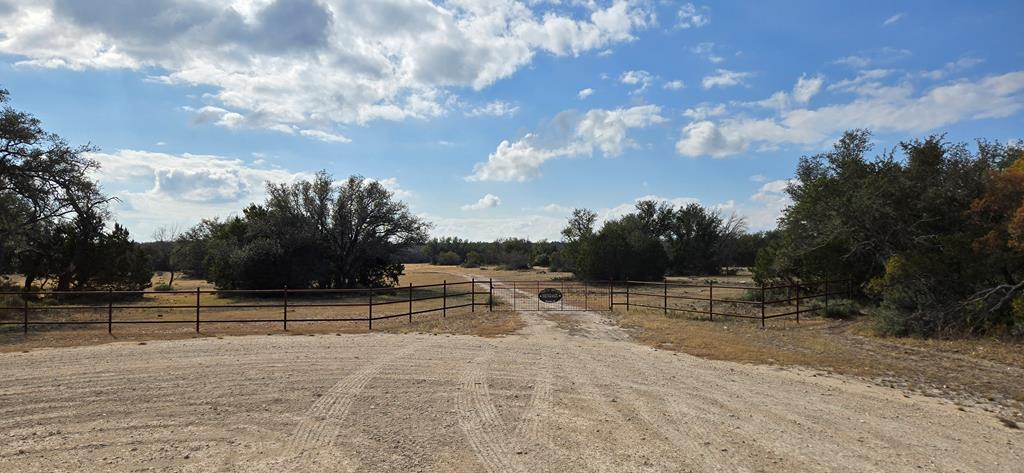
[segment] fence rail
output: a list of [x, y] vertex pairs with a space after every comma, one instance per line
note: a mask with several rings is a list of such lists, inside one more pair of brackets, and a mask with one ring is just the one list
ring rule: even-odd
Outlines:
[[[232, 290], [210, 289], [152, 291], [85, 291], [81, 290], [24, 292], [20, 291], [0, 291], [0, 298], [6, 301], [0, 308], [0, 326], [20, 325], [27, 335], [31, 326], [88, 325], [106, 325], [109, 334], [115, 325], [156, 324], [193, 324], [198, 334], [203, 324], [250, 323], [279, 323], [286, 332], [289, 324], [319, 322], [364, 322], [371, 331], [375, 321], [406, 317], [412, 322], [413, 316], [440, 312], [444, 318], [449, 310], [468, 308], [474, 313], [478, 306], [491, 307], [492, 284], [489, 279], [390, 287], [346, 289], [280, 289]], [[194, 316], [170, 320], [117, 318], [118, 313], [127, 310], [147, 311], [194, 310]], [[255, 309], [280, 311], [280, 317], [223, 318], [215, 316], [216, 312], [227, 309]], [[55, 311], [73, 311], [103, 313], [106, 318], [81, 320], [53, 320], [39, 317], [38, 314]], [[161, 296], [194, 296], [190, 303], [176, 302], [165, 304], [118, 303], [127, 297]], [[294, 313], [299, 309], [327, 309], [332, 308], [361, 308], [361, 314], [295, 317]], [[217, 304], [203, 303], [203, 296], [257, 296], [270, 301], [257, 303], [251, 301]], [[340, 296], [345, 298], [339, 301], [303, 300], [295, 301], [295, 296]], [[103, 301], [103, 303], [42, 304], [47, 299]], [[402, 305], [402, 311], [387, 313], [380, 309]], [[440, 301], [440, 305], [423, 308], [416, 303]], [[20, 298], [22, 303], [16, 306], [7, 304]]]
[[[760, 320], [763, 328], [770, 319], [793, 316], [799, 324], [801, 314], [829, 310], [830, 297], [841, 296], [852, 298], [853, 286], [851, 279], [827, 280], [808, 282], [803, 281], [788, 284], [756, 285], [715, 284], [712, 280], [702, 284], [668, 282], [631, 281], [611, 282], [611, 307], [624, 306], [628, 312], [632, 306], [660, 310], [666, 315], [671, 312], [682, 312], [708, 316], [711, 321], [717, 316]], [[731, 291], [735, 295], [737, 290], [744, 299], [714, 297], [715, 289]], [[670, 303], [677, 300], [707, 303], [704, 307], [679, 307]], [[706, 290], [707, 297], [690, 294], [669, 293], [678, 289], [694, 289], [698, 294]], [[807, 300], [820, 301], [822, 305], [813, 307], [801, 306], [802, 302]], [[769, 299], [769, 295], [782, 293], [786, 296]], [[724, 305], [733, 310], [725, 312], [720, 308]], [[644, 302], [633, 302], [638, 297], [644, 297]], [[651, 298], [660, 299], [661, 304], [654, 302]], [[741, 310], [736, 307], [747, 307], [748, 311]], [[660, 293], [650, 291], [660, 289]]]
[[[634, 307], [662, 310], [664, 314], [680, 312], [707, 316], [711, 321], [717, 316], [760, 320], [763, 327], [769, 319], [794, 316], [798, 323], [802, 314], [828, 309], [830, 297], [852, 295], [852, 282], [848, 279], [773, 285], [703, 284], [636, 281], [503, 281], [472, 279], [468, 281], [380, 288], [350, 289], [287, 289], [231, 290], [204, 289], [159, 291], [82, 291], [0, 292], [0, 326], [20, 325], [26, 335], [30, 326], [77, 325], [105, 325], [112, 334], [114, 325], [153, 324], [192, 324], [198, 333], [204, 324], [245, 323], [279, 323], [286, 332], [289, 324], [327, 322], [363, 322], [372, 331], [374, 321], [406, 317], [411, 324], [414, 316], [440, 312], [445, 318], [449, 310], [468, 308], [474, 313], [479, 305], [489, 310], [532, 310], [563, 311], [610, 310], [623, 305], [627, 311]], [[126, 310], [194, 311], [194, 315], [162, 320], [115, 317]], [[106, 317], [81, 320], [56, 320], [37, 316], [52, 311], [93, 311]], [[249, 318], [216, 317], [216, 312], [225, 309], [279, 310], [280, 317], [267, 317], [265, 313]], [[188, 302], [177, 300], [167, 304], [117, 303], [127, 296], [154, 296], [188, 297]], [[204, 296], [259, 296], [268, 302], [246, 300], [215, 304], [202, 304]], [[563, 294], [559, 301], [552, 303], [539, 301], [538, 293], [545, 288], [556, 288]], [[295, 317], [301, 309], [333, 309], [345, 308], [350, 313], [319, 314]], [[72, 303], [51, 305], [40, 304], [49, 297]], [[345, 297], [339, 301], [316, 299], [331, 295]], [[820, 306], [810, 307], [802, 303], [811, 300], [824, 302]], [[422, 306], [431, 301], [441, 301], [439, 305]], [[86, 304], [81, 299], [103, 302]], [[20, 305], [8, 305], [20, 298]]]

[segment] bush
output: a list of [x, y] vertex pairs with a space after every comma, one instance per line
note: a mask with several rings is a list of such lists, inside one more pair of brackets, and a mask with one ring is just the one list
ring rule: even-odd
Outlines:
[[462, 261], [459, 255], [453, 251], [446, 251], [446, 252], [439, 253], [435, 259], [435, 264], [440, 265], [459, 265]]
[[533, 266], [549, 267], [551, 264], [551, 257], [547, 254], [539, 254], [534, 257]]
[[156, 291], [171, 291], [175, 289], [172, 285], [164, 283], [159, 284], [155, 285], [153, 289]]
[[467, 255], [461, 266], [467, 268], [479, 268], [482, 264], [482, 259], [479, 253], [475, 251], [470, 251]]

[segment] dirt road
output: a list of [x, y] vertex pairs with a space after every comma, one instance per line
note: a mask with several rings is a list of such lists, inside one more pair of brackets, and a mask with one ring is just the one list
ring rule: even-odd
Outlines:
[[571, 330], [563, 330], [566, 314], [526, 313], [529, 324], [519, 335], [496, 339], [434, 335], [256, 336], [113, 344], [0, 354], [0, 471], [492, 471], [496, 472], [571, 471], [1024, 471], [1024, 432], [1006, 427], [988, 413], [959, 410], [950, 403], [842, 377], [820, 376], [811, 372], [720, 362], [657, 350], [628, 341], [628, 336], [599, 313], [572, 313]]

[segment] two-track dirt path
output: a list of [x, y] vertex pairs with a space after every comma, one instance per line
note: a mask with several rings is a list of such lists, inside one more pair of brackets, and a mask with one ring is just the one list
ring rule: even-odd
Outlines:
[[935, 471], [1024, 472], [1024, 433], [1004, 427], [990, 414], [958, 410], [953, 404], [841, 377], [819, 376], [811, 372], [711, 361], [638, 345], [599, 312], [560, 314], [575, 318], [572, 333], [559, 329], [547, 313], [523, 313], [529, 324], [520, 334], [498, 339], [433, 335], [259, 336], [117, 344], [0, 354], [0, 471], [210, 471], [702, 471]]

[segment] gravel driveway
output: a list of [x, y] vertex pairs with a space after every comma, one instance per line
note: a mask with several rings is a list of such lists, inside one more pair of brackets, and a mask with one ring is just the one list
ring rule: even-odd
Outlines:
[[985, 413], [961, 410], [946, 401], [903, 393], [850, 378], [819, 375], [813, 372], [706, 360], [638, 345], [599, 312], [568, 313], [579, 322], [569, 334], [540, 312], [522, 314], [530, 324], [519, 334], [497, 339], [436, 335], [254, 336], [129, 343], [0, 354], [0, 471], [283, 471], [640, 471], [1024, 471], [1024, 435]]

